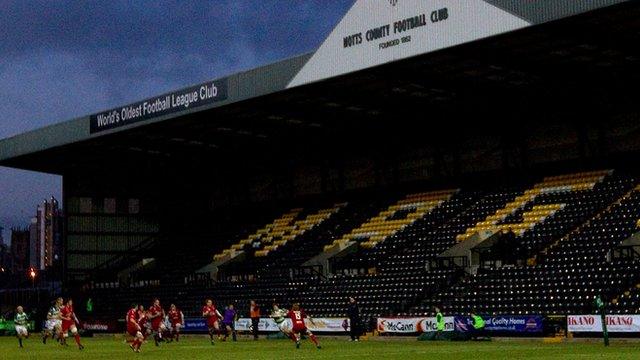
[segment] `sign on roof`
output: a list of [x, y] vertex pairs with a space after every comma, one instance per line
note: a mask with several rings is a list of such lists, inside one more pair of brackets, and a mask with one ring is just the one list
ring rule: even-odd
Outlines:
[[[252, 97], [318, 81], [470, 42], [621, 2], [626, 0], [394, 0], [355, 0], [354, 4], [315, 52], [303, 63], [291, 65], [287, 68], [267, 69], [262, 73], [255, 73], [256, 84], [243, 84], [250, 90], [245, 97]], [[90, 116], [90, 130], [92, 134], [177, 112], [202, 106], [227, 99], [227, 78], [209, 82]], [[271, 87], [263, 87], [268, 81]]]
[[331, 33], [300, 72], [293, 78], [288, 87], [292, 87], [418, 55], [529, 26], [532, 24], [522, 18], [483, 0], [358, 0]]
[[92, 134], [111, 129], [132, 124], [141, 121], [184, 110], [200, 107], [209, 104], [227, 99], [228, 92], [227, 85], [227, 78], [224, 79], [212, 81], [173, 92], [125, 106], [113, 109], [90, 116], [90, 131]]

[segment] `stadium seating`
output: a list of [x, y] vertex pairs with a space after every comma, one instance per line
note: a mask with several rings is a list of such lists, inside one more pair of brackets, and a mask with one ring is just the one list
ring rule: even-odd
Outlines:
[[256, 257], [267, 257], [272, 253], [292, 242], [299, 239], [302, 235], [320, 225], [349, 204], [346, 203], [336, 204], [332, 207], [308, 213], [299, 208], [291, 210], [251, 235], [219, 253], [214, 256], [214, 260], [218, 261], [233, 258], [233, 255], [241, 253], [248, 253]]
[[221, 260], [228, 256], [232, 256], [241, 251], [247, 246], [253, 246], [254, 242], [256, 247], [261, 247], [265, 244], [281, 240], [286, 241], [296, 236], [292, 234], [294, 226], [294, 221], [303, 209], [293, 209], [274, 220], [273, 222], [258, 230], [253, 234], [241, 240], [237, 243], [219, 253], [214, 256], [214, 260]]
[[[610, 313], [623, 314], [637, 314], [640, 309], [640, 282], [634, 285], [628, 290], [619, 296], [612, 299], [608, 309]], [[627, 270], [634, 271], [631, 267]]]
[[261, 259], [256, 264], [256, 269], [268, 270], [272, 268], [289, 268], [299, 266], [306, 261], [320, 253], [327, 244], [331, 243], [338, 237], [344, 233], [350, 231], [361, 223], [373, 213], [377, 208], [376, 203], [357, 201], [346, 203], [340, 210], [340, 214], [329, 219], [313, 230], [306, 233], [298, 238], [295, 243], [291, 243], [287, 246], [280, 247], [276, 251], [271, 253], [269, 258]]
[[558, 193], [591, 189], [598, 183], [601, 182], [610, 170], [548, 177], [541, 182], [535, 185], [494, 213], [472, 227], [467, 228], [465, 232], [457, 236], [457, 241], [463, 241], [479, 231], [493, 229], [497, 230], [511, 228], [517, 233], [521, 235], [533, 226], [564, 206], [563, 204], [542, 205], [533, 208], [524, 213], [520, 213], [520, 222], [514, 223], [506, 222], [505, 219], [524, 207], [529, 203], [533, 201], [539, 196], [546, 193]]
[[329, 244], [344, 233], [350, 231], [371, 216], [374, 212], [378, 211], [378, 203], [374, 201], [356, 201], [340, 204], [335, 216], [331, 216], [307, 231], [296, 236], [295, 241], [291, 241], [271, 250], [267, 256], [255, 256], [251, 248], [244, 248], [248, 257], [246, 261], [227, 264], [223, 265], [221, 269], [222, 273], [235, 274], [254, 274], [259, 273], [266, 274], [274, 270], [299, 267], [306, 261], [320, 253], [325, 245]]
[[384, 241], [390, 236], [423, 217], [443, 202], [449, 199], [457, 190], [444, 190], [435, 192], [411, 194], [389, 207], [341, 238], [336, 240], [330, 245], [325, 246], [325, 251], [335, 246], [353, 241], [358, 241], [363, 248], [372, 248]]
[[[379, 267], [395, 255], [400, 255], [399, 261], [409, 268], [416, 268], [412, 264], [406, 261], [406, 256], [415, 257], [426, 241], [433, 239], [429, 236], [434, 229], [453, 219], [479, 197], [479, 193], [458, 192], [431, 212], [402, 231], [392, 235], [385, 241], [373, 248], [364, 249], [337, 260], [334, 264], [334, 270], [338, 271], [345, 270], [362, 270]], [[449, 242], [445, 245], [438, 245], [442, 247], [450, 247]], [[417, 266], [419, 268], [424, 268], [424, 264]]]
[[325, 316], [346, 316], [346, 308], [348, 297], [352, 296], [358, 299], [363, 317], [367, 320], [377, 316], [400, 312], [423, 297], [431, 295], [436, 290], [449, 285], [458, 275], [454, 269], [435, 271], [427, 273], [411, 272], [404, 274], [375, 274], [351, 276], [347, 275], [339, 275], [320, 284], [301, 294], [302, 299], [309, 299], [304, 303], [310, 313]]
[[[591, 312], [594, 296], [600, 295], [610, 302], [612, 311], [620, 313], [638, 313], [640, 303], [640, 262], [632, 258], [609, 259], [608, 253], [637, 231], [640, 214], [640, 187], [636, 178], [606, 170], [556, 176], [508, 187], [435, 191], [398, 195], [346, 197], [336, 205], [294, 209], [276, 217], [272, 222], [217, 254], [218, 261], [233, 252], [245, 252], [246, 259], [223, 265], [220, 278], [216, 282], [172, 284], [165, 280], [159, 282], [133, 283], [123, 289], [116, 283], [105, 286], [94, 284], [92, 290], [116, 305], [105, 307], [106, 312], [122, 308], [124, 302], [157, 296], [179, 302], [186, 314], [197, 316], [203, 298], [212, 297], [220, 304], [235, 302], [243, 310], [252, 298], [265, 305], [275, 301], [285, 305], [301, 300], [308, 312], [316, 316], [345, 316], [347, 297], [357, 297], [365, 322], [382, 315], [429, 315], [436, 304], [450, 314], [465, 314], [473, 309], [486, 314], [562, 314]], [[493, 261], [481, 262], [478, 268], [464, 268], [450, 263], [443, 265], [441, 254], [480, 231], [496, 233], [511, 228], [515, 235], [515, 251], [507, 255], [515, 261], [508, 261], [492, 248], [486, 249]], [[302, 264], [340, 243], [356, 243], [351, 253], [341, 254], [332, 260], [329, 276]]]
[[[607, 263], [605, 256], [607, 251], [632, 234], [635, 228], [635, 217], [629, 216], [624, 220], [626, 214], [638, 214], [636, 189], [628, 192], [634, 180], [612, 177], [590, 190], [581, 190], [569, 197], [563, 195], [569, 204], [556, 216], [549, 219], [543, 224], [532, 229], [522, 240], [532, 248], [542, 246], [534, 240], [549, 244], [548, 239], [559, 239], [542, 252], [547, 255], [541, 257], [541, 263], [533, 266], [504, 267], [500, 269], [484, 269], [477, 274], [466, 278], [453, 288], [425, 301], [422, 307], [416, 308], [415, 312], [426, 312], [435, 304], [445, 304], [449, 312], [466, 313], [474, 309], [485, 313], [504, 314], [560, 314], [589, 312], [595, 295], [601, 294], [607, 299], [619, 289], [628, 289], [635, 279], [628, 271], [637, 272], [639, 265], [634, 263]], [[549, 195], [544, 201], [558, 200]], [[576, 224], [582, 224], [572, 231], [568, 231]], [[562, 236], [567, 230], [569, 235]], [[620, 201], [611, 205], [621, 197]]]

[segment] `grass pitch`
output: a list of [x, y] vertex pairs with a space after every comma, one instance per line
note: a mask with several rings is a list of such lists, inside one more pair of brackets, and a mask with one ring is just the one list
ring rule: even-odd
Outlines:
[[640, 343], [618, 342], [614, 340], [609, 348], [604, 348], [601, 343], [570, 343], [546, 344], [541, 341], [448, 342], [388, 341], [366, 341], [351, 343], [346, 340], [321, 339], [322, 349], [318, 350], [308, 341], [302, 343], [301, 349], [296, 349], [294, 344], [288, 340], [264, 340], [254, 341], [243, 339], [237, 342], [218, 342], [212, 346], [205, 337], [195, 336], [190, 337], [186, 336], [178, 343], [166, 343], [157, 348], [152, 342], [144, 344], [140, 354], [133, 353], [123, 341], [114, 337], [82, 338], [86, 349], [79, 351], [71, 338], [69, 347], [63, 347], [53, 342], [43, 345], [37, 335], [25, 341], [25, 348], [19, 350], [17, 340], [12, 337], [0, 337], [0, 359], [88, 359], [92, 360], [103, 359], [113, 360], [124, 359], [186, 359], [191, 360], [216, 358], [223, 359], [353, 359], [377, 360], [382, 359], [471, 359], [475, 360], [486, 359], [563, 359], [640, 359]]

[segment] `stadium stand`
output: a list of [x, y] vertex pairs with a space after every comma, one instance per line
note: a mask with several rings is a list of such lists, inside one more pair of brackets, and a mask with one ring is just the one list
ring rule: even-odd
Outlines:
[[[561, 208], [564, 204], [558, 204], [539, 206], [528, 209], [526, 213], [520, 213], [520, 221], [516, 223], [505, 220], [511, 215], [533, 201], [539, 196], [546, 193], [561, 193], [569, 191], [579, 191], [585, 189], [590, 189], [594, 187], [596, 183], [600, 182], [609, 171], [598, 171], [590, 173], [572, 174], [545, 178], [542, 182], [537, 184], [532, 188], [527, 190], [494, 214], [489, 216], [474, 226], [467, 229], [466, 232], [457, 236], [457, 241], [464, 241], [474, 234], [482, 230], [513, 228], [515, 232], [521, 235], [528, 229], [542, 220], [554, 213]], [[513, 220], [518, 219], [515, 216]]]
[[[416, 310], [424, 313], [433, 304], [446, 304], [449, 311], [465, 313], [473, 309], [490, 313], [501, 313], [530, 314], [535, 313], [552, 314], [583, 313], [590, 308], [594, 296], [601, 292], [606, 297], [610, 297], [616, 289], [627, 288], [633, 277], [629, 277], [626, 272], [618, 271], [617, 267], [632, 266], [635, 270], [637, 266], [630, 263], [620, 264], [607, 263], [604, 254], [630, 235], [635, 225], [630, 218], [626, 224], [619, 220], [635, 200], [632, 192], [627, 192], [633, 184], [633, 179], [612, 176], [591, 190], [579, 190], [573, 199], [565, 198], [571, 206], [566, 206], [557, 216], [551, 217], [541, 226], [537, 226], [521, 238], [530, 252], [546, 243], [550, 246], [541, 252], [545, 256], [540, 264], [530, 266], [504, 267], [500, 269], [484, 269], [476, 275], [466, 278], [452, 289], [426, 301], [424, 306]], [[561, 235], [576, 224], [581, 224], [565, 236]], [[558, 239], [557, 243], [548, 244], [554, 238]], [[621, 198], [620, 203], [611, 204]]]
[[335, 241], [330, 245], [325, 246], [325, 251], [341, 244], [346, 244], [353, 241], [359, 242], [360, 246], [366, 248], [372, 248], [384, 241], [389, 237], [429, 213], [443, 202], [449, 199], [456, 190], [444, 190], [435, 192], [412, 194], [408, 195], [403, 199], [392, 205], [354, 230]]
[[[213, 297], [220, 304], [235, 302], [242, 310], [252, 298], [265, 305], [274, 301], [285, 304], [302, 299], [307, 310], [317, 316], [345, 316], [347, 296], [358, 297], [364, 321], [369, 324], [375, 317], [387, 315], [429, 315], [436, 304], [447, 312], [464, 314], [473, 309], [489, 314], [549, 314], [588, 313], [597, 294], [611, 302], [612, 310], [622, 314], [636, 311], [640, 292], [640, 264], [632, 258], [610, 258], [609, 253], [637, 231], [637, 221], [640, 211], [640, 188], [635, 178], [607, 170], [550, 177], [538, 182], [488, 190], [449, 190], [406, 195], [363, 201], [356, 199], [319, 210], [293, 209], [241, 241], [233, 250], [247, 251], [251, 256], [224, 267], [218, 281], [201, 283], [184, 281], [178, 284], [165, 281], [132, 283], [124, 289], [116, 283], [93, 285], [92, 289], [101, 300], [111, 304], [102, 308], [104, 316], [121, 308], [129, 301], [157, 296], [169, 301], [179, 301], [187, 316], [198, 316], [197, 310], [205, 297]], [[465, 267], [453, 262], [444, 262], [440, 255], [463, 241], [471, 241], [470, 228], [499, 235], [511, 228], [515, 233], [516, 251], [505, 254], [494, 245], [480, 255], [480, 264]], [[354, 251], [333, 259], [328, 274], [302, 264], [310, 258], [345, 240], [359, 242]], [[264, 249], [284, 237], [288, 238], [280, 246]], [[170, 267], [169, 272], [182, 270]]]
[[[295, 221], [302, 209], [293, 209], [273, 221], [273, 222], [258, 230], [253, 234], [233, 245], [229, 248], [214, 256], [214, 260], [221, 260], [230, 259], [240, 254], [246, 246], [261, 248], [270, 247], [259, 251], [268, 253], [272, 246], [277, 246], [278, 241], [286, 241], [295, 237], [293, 232]], [[274, 245], [265, 245], [273, 242]]]
[[[640, 6], [638, 1], [478, 1], [471, 6], [431, 9], [430, 2], [371, 2], [379, 11], [349, 12], [316, 51], [163, 95], [178, 98], [191, 89], [216, 87], [219, 97], [125, 121], [108, 119], [160, 100], [153, 98], [0, 140], [0, 165], [63, 176], [64, 225], [60, 276], [41, 296], [33, 279], [22, 279], [13, 298], [3, 293], [0, 304], [44, 305], [39, 300], [59, 294], [79, 300], [94, 299], [92, 319], [119, 320], [132, 302], [177, 304], [188, 317], [200, 317], [203, 300], [213, 298], [219, 308], [232, 301], [245, 317], [250, 298], [266, 308], [274, 301], [286, 307], [297, 301], [314, 317], [346, 316], [348, 296], [357, 298], [363, 322], [371, 329], [374, 317], [432, 315], [436, 305], [447, 315], [467, 315], [473, 309], [484, 315], [546, 315], [594, 314], [593, 300], [600, 295], [612, 313], [640, 315], [640, 180], [634, 164], [640, 151], [640, 116], [633, 90], [638, 85]], [[383, 13], [392, 25], [406, 22], [405, 14], [423, 14], [427, 22], [401, 38], [347, 44]], [[503, 14], [478, 21], [477, 5]], [[440, 27], [447, 50], [427, 40]]]
[[[338, 259], [334, 265], [335, 270], [340, 270], [367, 269], [377, 267], [394, 255], [403, 255], [398, 261], [408, 267], [414, 267], [404, 257], [410, 254], [415, 254], [410, 257], [415, 257], [416, 251], [428, 241], [433, 238], [430, 235], [432, 230], [448, 221], [453, 219], [480, 196], [476, 193], [457, 192], [449, 200], [443, 203], [426, 216], [418, 220], [403, 231], [390, 236], [387, 240], [374, 248], [366, 249], [362, 249], [358, 252], [348, 255], [341, 259]], [[436, 244], [426, 246], [430, 247]]]
[[[244, 250], [246, 257], [245, 261], [227, 263], [221, 266], [221, 273], [223, 277], [225, 273], [234, 274], [245, 274], [268, 273], [274, 270], [299, 267], [307, 260], [321, 252], [324, 246], [338, 236], [358, 225], [368, 217], [377, 209], [377, 205], [360, 201], [351, 201], [351, 202], [337, 204], [330, 210], [334, 216], [330, 216], [305, 231], [299, 232], [293, 241], [285, 243], [273, 249], [267, 254], [260, 254], [251, 246], [245, 246]], [[329, 209], [319, 210], [327, 213]]]

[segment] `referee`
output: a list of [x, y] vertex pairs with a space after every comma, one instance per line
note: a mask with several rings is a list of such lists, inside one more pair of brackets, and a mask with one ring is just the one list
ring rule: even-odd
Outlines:
[[359, 308], [356, 301], [354, 297], [350, 297], [349, 300], [348, 309], [347, 313], [349, 318], [350, 326], [350, 331], [351, 341], [359, 342], [360, 332], [360, 319]]
[[252, 324], [252, 331], [254, 340], [258, 340], [259, 326], [261, 314], [260, 309], [255, 300], [251, 300], [250, 303], [250, 316]]

